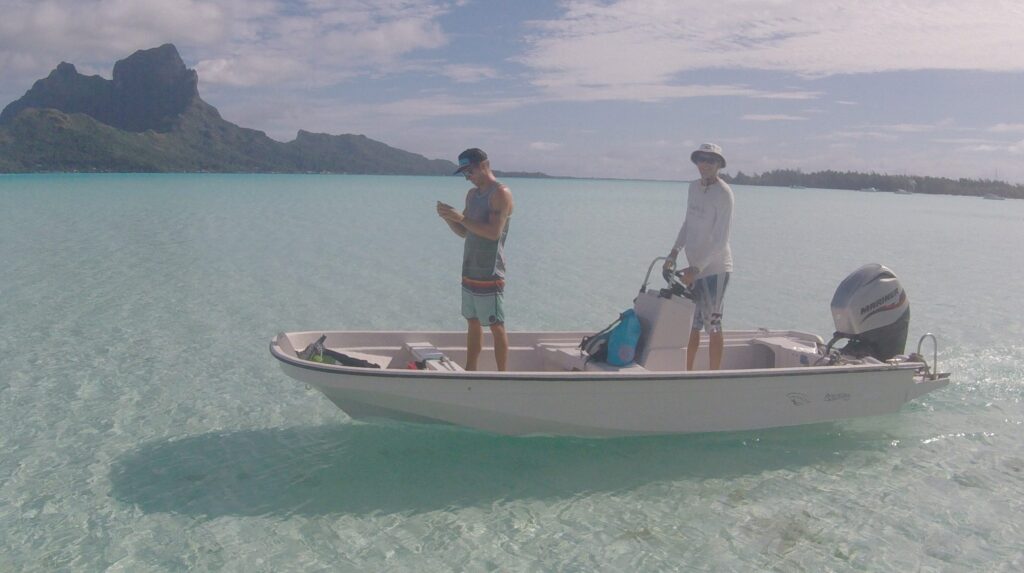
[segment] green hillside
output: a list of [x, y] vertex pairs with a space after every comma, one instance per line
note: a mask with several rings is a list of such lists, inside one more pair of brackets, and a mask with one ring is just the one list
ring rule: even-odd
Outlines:
[[23, 97], [7, 106], [0, 114], [0, 172], [77, 171], [94, 172], [315, 172], [377, 174], [450, 175], [456, 166], [448, 160], [432, 160], [359, 135], [326, 135], [300, 131], [296, 140], [281, 144], [260, 131], [244, 128], [224, 120], [216, 109], [199, 98], [197, 73], [186, 68], [174, 46], [169, 44], [148, 50], [141, 50], [114, 65], [114, 80], [79, 75], [74, 66], [63, 62], [46, 78], [37, 81]]

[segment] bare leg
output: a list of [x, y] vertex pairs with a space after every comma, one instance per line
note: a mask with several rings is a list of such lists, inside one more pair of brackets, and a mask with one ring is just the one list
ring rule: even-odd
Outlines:
[[700, 331], [692, 328], [687, 349], [687, 370], [692, 371], [694, 366], [695, 358], [699, 348], [701, 336]]
[[498, 323], [490, 326], [493, 338], [495, 357], [498, 371], [506, 371], [509, 351], [509, 346], [507, 334], [503, 323]]
[[482, 326], [478, 319], [467, 319], [467, 351], [466, 370], [471, 371], [477, 370], [478, 359], [481, 352], [482, 344]]
[[710, 333], [709, 338], [709, 353], [710, 369], [715, 370], [719, 370], [721, 366], [724, 346], [724, 337], [723, 332], [719, 331]]

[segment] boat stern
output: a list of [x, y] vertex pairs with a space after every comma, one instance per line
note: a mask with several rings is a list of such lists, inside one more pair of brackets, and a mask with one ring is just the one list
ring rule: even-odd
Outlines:
[[915, 375], [913, 383], [908, 392], [908, 401], [918, 398], [926, 394], [944, 387], [948, 385], [950, 380], [950, 373], [940, 373], [934, 375], [923, 373]]

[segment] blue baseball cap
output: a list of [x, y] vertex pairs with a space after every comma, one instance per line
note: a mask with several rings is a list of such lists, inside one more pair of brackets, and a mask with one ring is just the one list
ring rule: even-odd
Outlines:
[[458, 155], [458, 169], [454, 172], [454, 176], [460, 174], [467, 168], [480, 163], [488, 159], [487, 154], [482, 150], [478, 148], [469, 148]]

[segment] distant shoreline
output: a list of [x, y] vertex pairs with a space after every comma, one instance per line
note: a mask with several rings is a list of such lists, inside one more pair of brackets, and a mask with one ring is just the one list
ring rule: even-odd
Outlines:
[[995, 180], [954, 179], [924, 176], [894, 175], [871, 173], [824, 171], [807, 173], [797, 170], [775, 170], [756, 175], [747, 175], [740, 171], [733, 177], [726, 175], [722, 178], [734, 184], [800, 188], [800, 187], [875, 192], [890, 192], [900, 194], [923, 194], [971, 196], [993, 198], [1024, 198], [1024, 185], [1017, 185]]
[[[722, 179], [731, 184], [747, 186], [760, 186], [781, 188], [831, 190], [905, 194], [967, 196], [989, 199], [1024, 199], [1024, 185], [1011, 185], [1005, 182], [964, 180], [957, 181], [939, 178], [919, 177], [911, 178], [919, 182], [914, 191], [899, 187], [894, 188], [866, 187], [857, 188], [809, 184], [788, 184], [781, 182], [763, 182], [748, 176], [736, 177], [723, 174]], [[420, 177], [448, 177], [448, 175], [428, 174], [311, 172], [231, 171], [107, 171], [99, 170], [41, 171], [0, 171], [0, 176], [23, 175], [302, 175]], [[691, 180], [590, 177], [551, 175], [539, 172], [511, 172], [495, 171], [498, 178], [515, 179], [617, 181], [625, 182], [634, 181], [687, 185]], [[893, 177], [899, 180], [905, 176]], [[955, 187], [946, 187], [949, 183]]]

